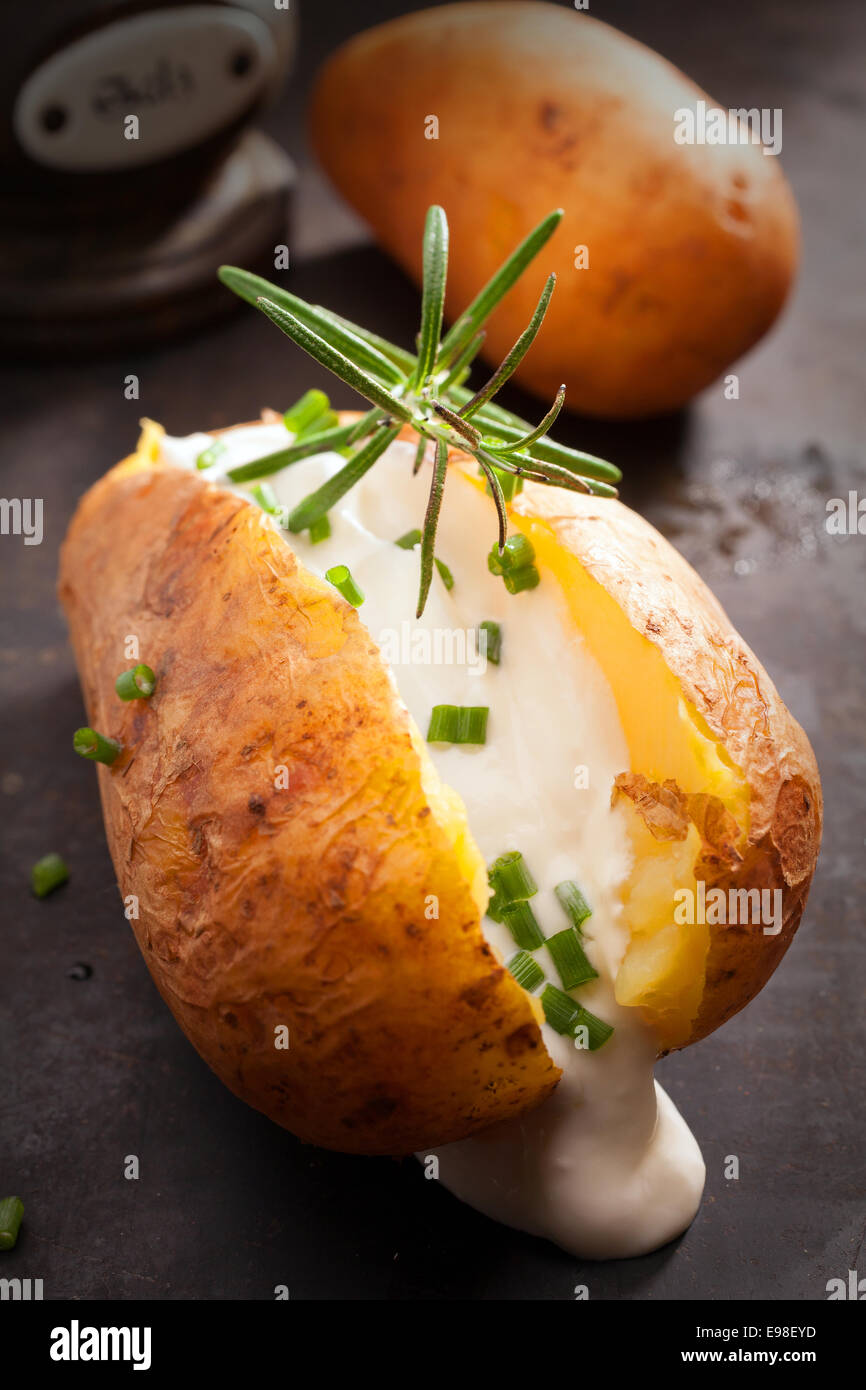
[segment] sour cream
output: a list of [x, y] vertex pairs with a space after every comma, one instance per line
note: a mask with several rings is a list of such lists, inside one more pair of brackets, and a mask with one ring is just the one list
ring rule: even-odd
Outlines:
[[[609, 684], [569, 619], [556, 578], [544, 573], [537, 589], [512, 596], [487, 569], [487, 556], [497, 535], [493, 502], [461, 475], [448, 476], [437, 539], [437, 555], [454, 576], [451, 590], [436, 570], [423, 619], [414, 620], [420, 554], [398, 547], [394, 541], [422, 524], [429, 486], [429, 466], [413, 477], [414, 446], [398, 441], [330, 514], [331, 537], [313, 546], [306, 534], [285, 536], [302, 563], [321, 577], [331, 566], [346, 565], [365, 597], [359, 614], [390, 667], [397, 689], [423, 736], [434, 704], [489, 706], [487, 741], [483, 747], [428, 745], [438, 773], [464, 800], [472, 833], [485, 862], [518, 848], [540, 888], [531, 905], [547, 937], [569, 925], [553, 887], [564, 879], [576, 880], [593, 911], [583, 928], [585, 948], [600, 978], [573, 992], [578, 1001], [615, 1028], [614, 1036], [594, 1053], [581, 1049], [543, 1023], [544, 1044], [564, 1074], [554, 1093], [542, 1106], [522, 1117], [436, 1151], [440, 1179], [454, 1194], [496, 1220], [552, 1240], [577, 1256], [602, 1259], [644, 1254], [678, 1236], [692, 1220], [700, 1202], [706, 1172], [697, 1143], [666, 1093], [654, 1082], [655, 1041], [635, 1011], [616, 1004], [613, 984], [628, 941], [621, 920], [620, 888], [630, 869], [630, 845], [623, 809], [609, 806], [613, 778], [629, 766], [626, 742]], [[227, 450], [204, 476], [227, 487], [225, 471], [286, 446], [286, 430], [279, 424], [239, 428], [221, 436]], [[291, 508], [343, 466], [343, 457], [329, 453], [305, 459], [266, 479], [280, 504]], [[206, 434], [162, 441], [165, 461], [189, 468], [213, 440]], [[502, 664], [487, 663], [474, 642], [479, 622], [490, 619], [502, 626]], [[508, 929], [486, 917], [482, 925], [489, 942], [503, 962], [517, 949]], [[560, 984], [555, 964], [544, 947], [535, 953], [548, 981]]]

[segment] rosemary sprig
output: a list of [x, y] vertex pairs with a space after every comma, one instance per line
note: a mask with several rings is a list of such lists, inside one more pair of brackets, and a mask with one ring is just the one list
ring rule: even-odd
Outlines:
[[476, 393], [463, 385], [485, 338], [483, 323], [556, 230], [563, 212], [552, 211], [522, 242], [442, 338], [448, 255], [448, 223], [443, 209], [435, 205], [428, 210], [424, 233], [422, 307], [416, 353], [409, 352], [326, 308], [310, 304], [259, 277], [232, 266], [221, 267], [220, 279], [235, 293], [264, 312], [294, 342], [361, 395], [373, 407], [349, 426], [310, 427], [285, 449], [228, 472], [232, 481], [245, 482], [271, 474], [312, 453], [335, 449], [355, 449], [337, 473], [295, 507], [284, 523], [293, 533], [313, 527], [377, 461], [400, 432], [401, 423], [410, 425], [419, 435], [413, 471], [422, 467], [428, 443], [435, 444], [433, 472], [420, 549], [421, 571], [417, 615], [422, 616], [429, 592], [435, 556], [435, 540], [447, 472], [449, 447], [474, 455], [489, 484], [498, 518], [498, 548], [501, 555], [507, 536], [507, 506], [503, 483], [508, 475], [603, 497], [614, 496], [621, 473], [610, 463], [552, 441], [548, 435], [564, 404], [564, 385], [538, 426], [499, 407], [493, 398], [529, 351], [541, 327], [556, 282], [552, 274], [546, 282], [531, 320], [500, 366]]

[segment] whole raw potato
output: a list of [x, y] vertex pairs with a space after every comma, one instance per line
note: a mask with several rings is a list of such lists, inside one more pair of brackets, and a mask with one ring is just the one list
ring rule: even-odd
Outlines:
[[559, 277], [546, 323], [516, 379], [547, 398], [565, 381], [571, 408], [609, 417], [637, 417], [677, 408], [713, 381], [768, 330], [785, 300], [797, 262], [798, 224], [795, 202], [776, 158], [757, 144], [678, 144], [674, 138], [679, 108], [718, 105], [674, 67], [647, 48], [589, 16], [545, 3], [461, 3], [408, 15], [358, 36], [337, 51], [319, 77], [312, 104], [312, 135], [320, 159], [340, 190], [372, 226], [382, 244], [416, 278], [420, 278], [423, 217], [433, 201], [447, 207], [452, 230], [448, 309], [452, 316], [465, 306], [513, 248], [551, 208], [566, 210], [556, 234], [492, 318], [484, 353], [488, 361], [500, 360], [527, 324], [547, 274], [554, 269]]

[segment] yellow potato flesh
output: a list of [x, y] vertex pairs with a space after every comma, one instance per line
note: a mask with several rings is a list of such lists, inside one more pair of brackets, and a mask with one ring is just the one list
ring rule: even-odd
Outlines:
[[[563, 547], [547, 524], [515, 516], [511, 518], [533, 541], [540, 570], [551, 573], [560, 583], [575, 625], [607, 679], [615, 699], [630, 755], [631, 771], [659, 783], [672, 778], [684, 793], [702, 792], [718, 797], [738, 822], [744, 840], [749, 828], [749, 788], [739, 768], [734, 766], [695, 709], [685, 702], [679, 685], [655, 644], [632, 626], [614, 599], [589, 575], [577, 559]], [[623, 920], [631, 939], [616, 979], [616, 998], [621, 1004], [639, 1007], [665, 1050], [687, 1041], [703, 993], [709, 934], [707, 925], [674, 923], [675, 890], [695, 887], [695, 862], [702, 846], [693, 825], [683, 841], [656, 840], [632, 806], [627, 810], [634, 851], [633, 869], [623, 888]]]

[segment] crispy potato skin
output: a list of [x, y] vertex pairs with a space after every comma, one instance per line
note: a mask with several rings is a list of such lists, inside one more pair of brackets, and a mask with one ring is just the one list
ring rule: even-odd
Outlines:
[[801, 920], [820, 845], [823, 803], [818, 767], [808, 738], [784, 704], [766, 671], [735, 629], [715, 597], [685, 559], [647, 521], [616, 500], [603, 501], [528, 483], [513, 505], [514, 512], [548, 522], [560, 543], [577, 556], [590, 575], [614, 598], [634, 628], [656, 646], [689, 702], [745, 777], [751, 793], [749, 838], [740, 865], [714, 873], [707, 885], [724, 889], [782, 889], [783, 924], [779, 935], [765, 935], [761, 924], [711, 926], [706, 978], [700, 1010], [684, 1047], [710, 1034], [757, 995], [785, 953]]
[[[775, 158], [750, 145], [680, 145], [674, 142], [674, 111], [711, 98], [657, 54], [598, 20], [558, 6], [509, 0], [505, 3], [463, 3], [412, 13], [352, 38], [326, 62], [314, 92], [311, 120], [315, 149], [335, 184], [373, 228], [382, 245], [418, 280], [425, 209], [435, 201], [446, 207], [451, 227], [448, 310], [452, 317], [465, 307], [523, 236], [554, 207], [566, 211], [556, 234], [490, 320], [484, 355], [499, 362], [528, 323], [547, 273], [557, 271], [558, 282], [543, 329], [516, 378], [547, 399], [565, 382], [570, 408], [607, 417], [640, 417], [677, 408], [712, 382], [768, 330], [786, 298], [798, 260], [798, 218], [792, 194]], [[438, 139], [425, 139], [425, 119], [438, 117]], [[588, 248], [589, 269], [575, 268], [576, 247]]]
[[[97, 768], [107, 835], [122, 894], [139, 897], [135, 935], [159, 990], [196, 1049], [234, 1093], [307, 1141], [347, 1152], [401, 1154], [460, 1138], [542, 1102], [561, 1074], [546, 1052], [528, 997], [495, 959], [480, 930], [479, 913], [455, 854], [422, 789], [419, 759], [381, 658], [353, 608], [297, 563], [286, 541], [264, 525], [258, 508], [182, 469], [121, 463], [85, 494], [62, 549], [60, 583], [91, 725], [122, 741], [126, 751], [111, 768]], [[123, 704], [113, 692], [129, 633], [159, 678], [152, 700]], [[275, 1048], [277, 1026], [289, 1027], [290, 1049]], [[424, 915], [429, 894], [439, 897], [438, 921]], [[288, 768], [288, 789], [274, 787], [281, 766]]]

